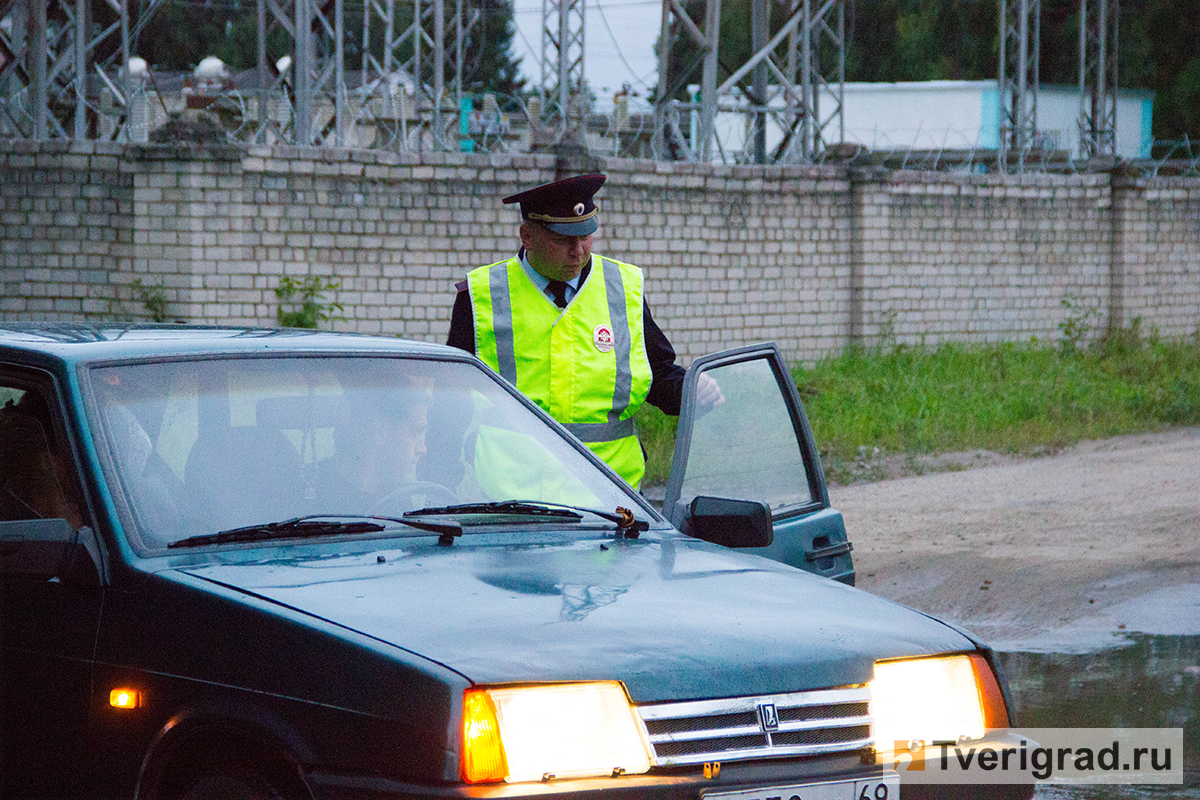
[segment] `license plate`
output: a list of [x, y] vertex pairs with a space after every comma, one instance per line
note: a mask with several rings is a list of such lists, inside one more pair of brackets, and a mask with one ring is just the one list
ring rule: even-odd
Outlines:
[[836, 781], [806, 784], [779, 786], [724, 792], [703, 793], [703, 800], [900, 800], [899, 777], [895, 772], [869, 779]]

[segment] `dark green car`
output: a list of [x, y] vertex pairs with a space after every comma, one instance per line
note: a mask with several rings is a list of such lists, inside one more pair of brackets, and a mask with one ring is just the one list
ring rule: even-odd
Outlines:
[[[777, 348], [764, 344], [704, 358], [690, 370], [665, 518], [569, 434], [471, 356], [444, 347], [382, 338], [297, 331], [181, 327], [6, 324], [0, 332], [0, 796], [14, 797], [581, 797], [895, 799], [902, 788], [896, 769], [922, 741], [1008, 741], [1006, 692], [990, 649], [967, 633], [855, 588], [842, 516], [832, 509], [807, 421]], [[727, 402], [700, 414], [690, 399], [698, 373], [707, 371], [722, 385]], [[993, 786], [989, 796], [1029, 796], [1029, 787]], [[905, 798], [937, 793], [937, 787], [904, 783]]]

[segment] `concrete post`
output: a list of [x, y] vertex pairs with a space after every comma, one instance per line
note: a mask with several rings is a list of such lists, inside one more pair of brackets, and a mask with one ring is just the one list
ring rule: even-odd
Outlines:
[[850, 277], [846, 343], [848, 347], [861, 347], [866, 345], [868, 338], [866, 310], [872, 283], [882, 272], [879, 262], [886, 252], [888, 238], [887, 197], [884, 186], [890, 171], [881, 167], [850, 167], [847, 172], [850, 185], [849, 197]]
[[1110, 173], [1111, 219], [1108, 314], [1106, 328], [1111, 333], [1124, 328], [1127, 322], [1126, 291], [1129, 251], [1135, 243], [1129, 232], [1130, 225], [1133, 221], [1130, 214], [1131, 208], [1140, 198], [1141, 192], [1137, 177], [1127, 168], [1118, 165]]

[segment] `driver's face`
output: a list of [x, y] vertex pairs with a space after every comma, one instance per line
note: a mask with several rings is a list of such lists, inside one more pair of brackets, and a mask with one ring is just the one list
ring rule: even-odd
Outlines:
[[390, 453], [395, 462], [395, 467], [400, 479], [411, 482], [416, 480], [416, 466], [418, 461], [426, 452], [426, 435], [428, 423], [428, 407], [422, 403], [412, 406], [402, 417], [386, 422], [383, 427], [384, 446]]

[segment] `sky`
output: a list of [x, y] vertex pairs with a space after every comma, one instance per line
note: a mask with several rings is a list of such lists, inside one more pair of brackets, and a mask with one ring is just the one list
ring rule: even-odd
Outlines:
[[[585, 0], [585, 41], [584, 66], [586, 79], [597, 98], [597, 110], [601, 109], [626, 82], [634, 94], [643, 104], [657, 83], [657, 61], [653, 50], [661, 24], [662, 0]], [[540, 82], [541, 34], [543, 0], [515, 0], [514, 6], [517, 29], [513, 44], [514, 55], [522, 58], [521, 71], [533, 86]]]

